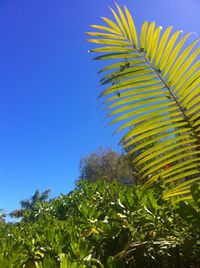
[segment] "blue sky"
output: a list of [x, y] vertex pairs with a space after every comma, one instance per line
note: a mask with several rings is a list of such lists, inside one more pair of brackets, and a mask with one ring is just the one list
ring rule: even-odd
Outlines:
[[[89, 24], [100, 24], [100, 16], [110, 16], [109, 6], [114, 6], [114, 1], [106, 0], [79, 0], [75, 1], [63, 0], [54, 1], [50, 0], [0, 0], [0, 153], [0, 207], [10, 211], [18, 207], [20, 200], [30, 197], [37, 188], [42, 191], [48, 188], [52, 189], [52, 197], [62, 192], [66, 193], [74, 188], [74, 182], [79, 174], [79, 164], [80, 158], [95, 150], [100, 146], [110, 147], [116, 150], [120, 150], [117, 144], [120, 136], [111, 136], [115, 128], [108, 128], [103, 120], [103, 114], [99, 108], [100, 104], [96, 97], [100, 91], [96, 74], [102, 64], [91, 60], [92, 55], [88, 54], [91, 44], [85, 42], [86, 37], [84, 33], [89, 30]], [[181, 29], [185, 32], [195, 31], [200, 35], [200, 0], [170, 0], [166, 1], [158, 0], [124, 0], [117, 3], [127, 5], [134, 17], [137, 27], [145, 20], [150, 21], [154, 20], [163, 27], [174, 25], [174, 29]]]

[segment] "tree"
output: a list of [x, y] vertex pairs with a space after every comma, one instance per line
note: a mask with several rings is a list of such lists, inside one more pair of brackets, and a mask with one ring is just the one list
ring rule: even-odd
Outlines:
[[100, 148], [96, 152], [92, 153], [88, 156], [81, 159], [80, 166], [80, 178], [78, 179], [83, 179], [87, 180], [91, 182], [94, 182], [100, 179], [103, 179], [109, 182], [110, 182], [116, 179], [117, 180], [121, 182], [126, 184], [130, 184], [134, 182], [135, 178], [133, 167], [131, 167], [129, 160], [123, 155], [114, 151], [110, 149], [106, 149]]
[[[162, 34], [162, 27], [157, 27], [155, 22], [144, 22], [141, 29], [139, 38], [129, 10], [125, 6], [123, 11], [117, 4], [117, 12], [112, 9], [114, 20], [102, 17], [107, 26], [91, 25], [96, 31], [86, 33], [93, 37], [87, 41], [102, 45], [90, 52], [102, 53], [95, 60], [111, 60], [115, 62], [102, 69], [99, 73], [106, 73], [101, 80], [101, 84], [108, 87], [100, 95], [107, 105], [108, 117], [114, 117], [110, 124], [121, 123], [116, 132], [124, 130], [125, 134], [120, 142], [130, 148], [135, 144], [134, 151], [130, 150], [130, 155], [139, 149], [144, 149], [133, 161], [134, 166], [139, 170], [138, 174], [141, 181], [145, 181], [145, 188], [150, 186], [162, 176], [165, 185], [173, 182], [175, 186], [170, 190], [166, 191], [164, 198], [176, 195], [189, 194], [191, 184], [200, 180], [199, 162], [200, 158], [200, 118], [198, 114], [200, 110], [200, 97], [199, 93], [200, 79], [200, 62], [199, 58], [200, 48], [196, 46], [199, 41], [194, 34], [190, 33], [180, 38], [181, 31], [172, 32], [172, 26], [168, 27]], [[194, 39], [191, 44], [187, 44], [190, 36]]]
[[33, 210], [34, 206], [38, 203], [44, 202], [44, 201], [48, 200], [49, 196], [51, 191], [48, 189], [43, 192], [40, 193], [39, 190], [36, 190], [33, 196], [29, 199], [24, 200], [20, 201], [21, 209], [17, 210], [15, 210], [12, 212], [10, 214], [11, 217], [18, 218], [23, 217], [25, 212], [28, 210]]
[[5, 213], [4, 209], [0, 209], [0, 223], [5, 222], [6, 213]]

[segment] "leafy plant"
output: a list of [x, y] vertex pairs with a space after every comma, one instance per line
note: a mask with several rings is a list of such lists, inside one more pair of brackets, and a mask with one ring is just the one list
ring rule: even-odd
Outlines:
[[168, 200], [163, 200], [163, 189], [161, 184], [156, 183], [153, 188], [143, 191], [142, 185], [135, 185], [128, 187], [117, 182], [107, 183], [102, 179], [94, 183], [90, 183], [86, 181], [79, 181], [75, 190], [67, 195], [62, 195], [49, 201], [37, 203], [33, 207], [31, 214], [24, 215], [21, 222], [13, 223], [0, 222], [0, 267], [11, 268], [85, 268], [100, 268], [115, 267], [119, 268], [134, 267], [185, 267], [200, 267], [199, 253], [200, 248], [199, 207], [200, 192], [198, 184], [192, 187], [193, 202], [189, 203], [185, 202], [177, 203], [177, 198], [173, 197]]
[[145, 182], [144, 188], [149, 187], [162, 176], [165, 185], [174, 182], [174, 187], [164, 194], [165, 199], [177, 195], [184, 195], [188, 194], [191, 199], [190, 190], [191, 184], [200, 180], [199, 164], [200, 156], [200, 119], [199, 115], [200, 105], [199, 87], [200, 83], [200, 62], [199, 58], [200, 49], [197, 45], [199, 41], [193, 32], [180, 37], [183, 31], [172, 32], [171, 25], [162, 33], [162, 27], [157, 27], [155, 22], [144, 22], [138, 36], [132, 16], [125, 6], [124, 11], [116, 4], [117, 12], [111, 9], [114, 19], [102, 18], [107, 26], [95, 25], [90, 25], [95, 31], [86, 33], [92, 37], [88, 41], [101, 46], [89, 51], [101, 54], [94, 59], [114, 61], [113, 63], [100, 70], [100, 74], [105, 73], [99, 82], [106, 87], [99, 96], [104, 98], [104, 102], [107, 106], [108, 117], [114, 117], [110, 124], [121, 123], [116, 132], [126, 129], [121, 142], [128, 150], [129, 155], [140, 152], [138, 156], [133, 159], [134, 166], [138, 169], [140, 181]]

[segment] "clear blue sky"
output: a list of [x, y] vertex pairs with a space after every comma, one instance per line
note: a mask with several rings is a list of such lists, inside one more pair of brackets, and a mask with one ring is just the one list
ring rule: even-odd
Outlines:
[[[83, 33], [89, 30], [89, 24], [100, 23], [100, 16], [110, 16], [109, 6], [114, 6], [114, 1], [106, 0], [79, 0], [75, 1], [63, 0], [0, 0], [0, 208], [5, 208], [8, 212], [18, 207], [19, 201], [32, 195], [36, 189], [43, 190], [50, 188], [54, 197], [62, 192], [66, 193], [74, 188], [74, 182], [79, 174], [79, 164], [80, 158], [90, 153], [101, 145], [118, 150], [117, 144], [120, 136], [112, 137], [113, 128], [105, 127], [106, 123], [102, 121], [103, 115], [98, 107], [100, 103], [96, 98], [100, 90], [97, 84], [98, 79], [96, 75], [101, 63], [91, 61], [91, 55], [86, 52], [92, 46], [85, 42], [86, 37]], [[144, 20], [155, 21], [164, 27], [174, 25], [175, 29], [181, 29], [185, 32], [195, 31], [200, 35], [200, 0], [126, 0], [117, 2], [126, 4], [134, 16], [138, 27]]]

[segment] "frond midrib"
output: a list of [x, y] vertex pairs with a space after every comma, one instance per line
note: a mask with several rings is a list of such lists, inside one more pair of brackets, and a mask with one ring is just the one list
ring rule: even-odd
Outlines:
[[184, 118], [193, 132], [194, 136], [198, 142], [199, 146], [200, 144], [200, 139], [194, 128], [191, 123], [184, 110], [174, 94], [173, 93], [171, 89], [164, 80], [160, 74], [157, 70], [145, 55], [138, 49], [134, 47], [134, 49], [136, 49], [138, 53], [145, 61], [158, 77], [163, 85], [163, 88], [166, 88], [168, 90], [169, 94], [173, 99], [177, 105], [183, 115]]

